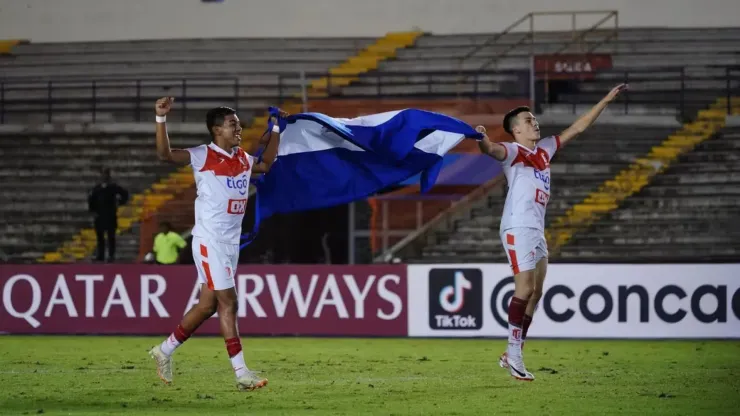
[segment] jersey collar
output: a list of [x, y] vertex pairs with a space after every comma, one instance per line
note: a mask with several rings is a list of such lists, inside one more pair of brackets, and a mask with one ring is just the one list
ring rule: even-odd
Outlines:
[[234, 156], [236, 152], [232, 150], [232, 152], [231, 153], [227, 152], [218, 146], [213, 142], [211, 142], [208, 146], [208, 147], [217, 152], [230, 158]]
[[535, 145], [535, 149], [532, 150], [516, 142], [513, 143], [518, 146], [521, 149], [528, 153], [529, 153], [533, 154], [537, 152], [538, 146], [538, 144]]

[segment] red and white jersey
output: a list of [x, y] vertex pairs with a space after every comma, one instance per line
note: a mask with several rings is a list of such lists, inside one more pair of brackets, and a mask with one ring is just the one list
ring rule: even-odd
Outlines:
[[197, 190], [197, 197], [195, 201], [195, 225], [191, 234], [209, 241], [213, 241], [230, 244], [239, 244], [242, 227], [242, 222], [246, 209], [250, 180], [254, 158], [239, 147], [230, 154], [214, 144], [210, 143], [187, 149], [189, 151]]
[[500, 143], [506, 148], [506, 156], [502, 163], [504, 173], [507, 179], [509, 189], [506, 198], [500, 226], [500, 231], [521, 227], [534, 228], [544, 232], [545, 224], [545, 213], [551, 190], [550, 161], [560, 146], [559, 136], [550, 136], [539, 141], [533, 151], [517, 143]]

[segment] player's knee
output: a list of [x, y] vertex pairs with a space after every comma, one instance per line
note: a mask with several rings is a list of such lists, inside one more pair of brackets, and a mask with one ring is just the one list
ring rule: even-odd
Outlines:
[[542, 288], [540, 287], [535, 286], [532, 291], [530, 298], [537, 302], [540, 300], [543, 294]]
[[203, 314], [210, 316], [211, 316], [216, 313], [217, 309], [217, 304], [218, 303], [214, 302], [209, 303], [199, 302], [195, 307], [199, 308]]
[[521, 299], [529, 299], [532, 295], [534, 291], [535, 287], [534, 281], [532, 273], [523, 273], [517, 276], [515, 280], [515, 296]]
[[517, 297], [521, 298], [522, 299], [529, 299], [533, 296], [534, 290], [533, 286], [524, 284], [520, 286], [522, 287], [516, 289]]
[[235, 315], [238, 311], [238, 301], [235, 299], [228, 299], [230, 300], [222, 301], [219, 305], [220, 309], [219, 313], [227, 315]]

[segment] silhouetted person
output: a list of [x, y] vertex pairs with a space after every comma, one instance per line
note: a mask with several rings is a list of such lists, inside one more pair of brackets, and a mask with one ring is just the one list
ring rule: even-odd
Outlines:
[[126, 203], [129, 196], [128, 191], [115, 183], [111, 179], [110, 169], [106, 168], [102, 170], [101, 182], [94, 187], [90, 192], [88, 199], [89, 209], [95, 216], [94, 224], [97, 238], [97, 261], [104, 261], [104, 256], [106, 244], [105, 236], [107, 233], [108, 245], [108, 261], [112, 263], [115, 259], [115, 235], [117, 227], [117, 207]]

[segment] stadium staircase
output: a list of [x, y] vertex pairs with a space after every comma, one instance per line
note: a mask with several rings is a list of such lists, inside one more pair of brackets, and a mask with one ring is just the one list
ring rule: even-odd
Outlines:
[[574, 234], [566, 245], [562, 246], [556, 260], [560, 262], [638, 263], [672, 263], [735, 262], [740, 255], [740, 228], [736, 225], [740, 210], [740, 117], [733, 117], [720, 132], [683, 155], [666, 170], [652, 179], [642, 190], [623, 201], [618, 208], [605, 215], [589, 227]]
[[[329, 76], [313, 81], [309, 84], [308, 93], [311, 97], [326, 97], [331, 88], [345, 86], [358, 79], [360, 75], [376, 68], [383, 61], [395, 56], [398, 50], [411, 46], [422, 33], [418, 32], [399, 32], [388, 34], [366, 47], [357, 54], [339, 65], [329, 70]], [[143, 192], [133, 195], [129, 204], [119, 208], [118, 216], [119, 220], [118, 235], [130, 231], [135, 224], [151, 217], [167, 203], [174, 200], [185, 191], [195, 186], [190, 166], [185, 166], [159, 181]], [[84, 259], [91, 255], [96, 246], [96, 238], [94, 228], [85, 228], [72, 238], [64, 243], [55, 251], [46, 253], [38, 261], [47, 263], [72, 262]], [[251, 125], [243, 131], [244, 140], [241, 146], [248, 150], [252, 150], [257, 146], [256, 142], [266, 128], [268, 119], [267, 114], [253, 118]], [[283, 104], [283, 109], [291, 113], [301, 111], [300, 94], [295, 94], [294, 99]]]
[[648, 184], [654, 176], [663, 172], [683, 154], [692, 150], [699, 144], [709, 139], [725, 126], [726, 113], [726, 99], [717, 99], [709, 109], [699, 111], [696, 120], [684, 124], [682, 128], [670, 136], [659, 145], [652, 148], [648, 154], [636, 161], [613, 178], [605, 182], [595, 191], [589, 195], [580, 203], [573, 206], [563, 215], [551, 222], [546, 232], [550, 254], [557, 255], [563, 245], [568, 243], [576, 232], [584, 230], [596, 221], [615, 209], [628, 197], [635, 194]]

